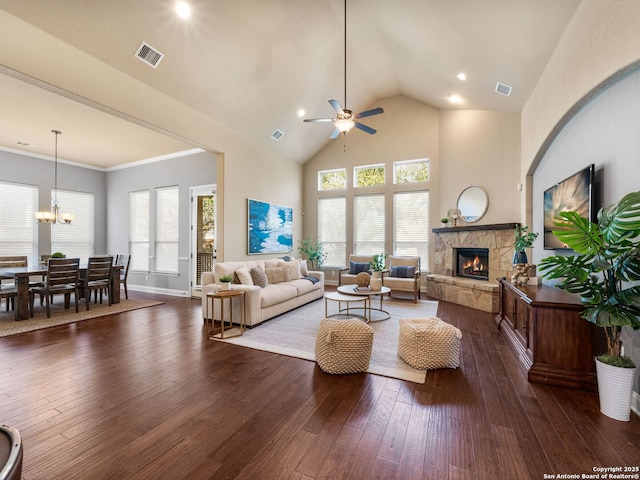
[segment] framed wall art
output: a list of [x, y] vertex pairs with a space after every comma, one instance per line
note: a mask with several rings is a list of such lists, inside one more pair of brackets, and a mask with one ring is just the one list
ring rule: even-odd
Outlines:
[[248, 199], [248, 254], [260, 254], [287, 253], [293, 251], [293, 208], [260, 201], [252, 199]]

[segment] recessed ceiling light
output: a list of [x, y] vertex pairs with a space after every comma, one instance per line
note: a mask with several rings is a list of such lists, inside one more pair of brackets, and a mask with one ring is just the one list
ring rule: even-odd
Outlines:
[[191, 9], [189, 5], [185, 2], [182, 1], [177, 3], [176, 7], [176, 11], [178, 15], [182, 18], [188, 18], [191, 14]]
[[451, 95], [449, 95], [448, 100], [452, 103], [453, 103], [457, 104], [462, 103], [462, 99], [459, 95], [453, 94]]
[[465, 73], [461, 72], [462, 73], [459, 73], [455, 76], [461, 81], [466, 81], [467, 79], [467, 77]]
[[306, 113], [305, 110], [301, 109], [299, 109], [297, 113], [298, 117], [303, 117], [305, 114]]

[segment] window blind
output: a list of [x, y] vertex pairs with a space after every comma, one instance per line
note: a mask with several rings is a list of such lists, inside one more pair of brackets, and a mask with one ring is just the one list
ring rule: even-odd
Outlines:
[[359, 195], [354, 197], [354, 211], [353, 215], [354, 221], [354, 254], [361, 255], [369, 255], [378, 254], [385, 251], [385, 198], [384, 194], [376, 194], [374, 195]]
[[[57, 196], [60, 213], [74, 213], [74, 218], [71, 224], [57, 223], [51, 226], [51, 253], [62, 252], [68, 258], [79, 258], [85, 260], [89, 257], [94, 255], [94, 193], [89, 193], [64, 190], [58, 190]], [[53, 205], [55, 194], [54, 189], [51, 196]]]
[[426, 271], [429, 267], [428, 261], [429, 241], [429, 191], [413, 191], [411, 192], [398, 192], [394, 194], [394, 255], [403, 256], [419, 256], [421, 260], [421, 269]]
[[131, 257], [130, 264], [130, 269], [138, 271], [149, 271], [149, 210], [150, 192], [146, 189], [145, 191], [129, 192], [129, 245]]
[[37, 222], [34, 215], [37, 210], [38, 202], [38, 188], [34, 186], [4, 182], [0, 182], [0, 255], [11, 256], [27, 256], [30, 266], [38, 262], [38, 233]]
[[346, 201], [345, 197], [331, 197], [318, 199], [318, 234], [319, 240], [322, 244], [327, 255], [324, 265], [331, 266], [346, 266]]
[[178, 273], [178, 252], [179, 230], [179, 190], [177, 186], [157, 188], [155, 192], [156, 204], [155, 231], [155, 270], [159, 272], [174, 273]]

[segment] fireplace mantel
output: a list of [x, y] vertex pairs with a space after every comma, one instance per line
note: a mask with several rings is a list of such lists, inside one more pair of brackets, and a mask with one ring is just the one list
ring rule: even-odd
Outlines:
[[476, 225], [468, 225], [437, 228], [432, 229], [432, 233], [451, 233], [464, 231], [503, 230], [513, 230], [521, 224], [518, 223], [504, 223], [500, 224]]

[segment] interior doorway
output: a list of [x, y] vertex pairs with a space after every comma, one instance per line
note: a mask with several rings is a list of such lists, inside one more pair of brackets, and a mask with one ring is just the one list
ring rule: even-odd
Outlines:
[[191, 250], [191, 296], [202, 297], [202, 272], [212, 271], [216, 256], [217, 233], [216, 226], [216, 212], [217, 208], [216, 195], [216, 185], [207, 185], [203, 186], [191, 187], [191, 231], [192, 235]]

